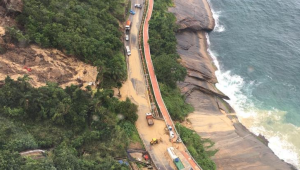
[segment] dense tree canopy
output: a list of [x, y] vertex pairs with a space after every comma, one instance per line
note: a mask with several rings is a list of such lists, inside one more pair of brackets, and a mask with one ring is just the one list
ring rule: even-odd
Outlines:
[[[35, 89], [28, 82], [29, 78], [26, 76], [15, 81], [7, 77], [5, 81], [5, 85], [0, 89], [0, 169], [59, 169], [120, 169], [129, 167], [119, 165], [113, 158], [125, 156], [125, 149], [128, 145], [130, 141], [139, 142], [139, 138], [133, 123], [137, 120], [137, 106], [131, 103], [129, 99], [122, 102], [113, 97], [113, 92], [110, 90], [99, 90], [94, 93], [91, 91], [84, 91], [73, 85], [64, 89], [60, 88], [55, 84], [49, 82], [46, 86]], [[37, 160], [23, 159], [22, 160], [18, 152], [38, 148], [49, 150], [46, 158]]]
[[179, 80], [183, 80], [186, 74], [186, 69], [179, 64], [171, 55], [170, 55], [163, 54], [156, 58], [155, 59], [153, 63], [155, 66], [156, 75], [158, 79], [158, 81], [166, 84], [173, 88], [173, 89], [176, 88], [176, 82]]
[[164, 83], [173, 88], [175, 87], [177, 81], [182, 81], [186, 74], [186, 69], [178, 63], [179, 56], [176, 51], [176, 47], [177, 41], [176, 42], [175, 32], [177, 29], [177, 25], [175, 24], [176, 18], [172, 13], [167, 12], [167, 8], [170, 4], [170, 0], [159, 0], [155, 3], [153, 12], [152, 17], [150, 21], [149, 36], [149, 43], [151, 47], [151, 53], [155, 68], [157, 77], [160, 82]]

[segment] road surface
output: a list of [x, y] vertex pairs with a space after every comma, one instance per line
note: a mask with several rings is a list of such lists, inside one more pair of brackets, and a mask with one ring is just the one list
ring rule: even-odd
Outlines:
[[[141, 61], [141, 57], [139, 52], [138, 41], [138, 35], [143, 13], [144, 9], [134, 8], [134, 4], [139, 3], [144, 5], [144, 0], [131, 0], [132, 8], [136, 13], [135, 15], [130, 15], [129, 19], [131, 20], [132, 24], [130, 32], [130, 37], [129, 41], [125, 41], [125, 45], [130, 47], [131, 51], [131, 55], [127, 57], [128, 71], [128, 78], [120, 90], [121, 96], [121, 100], [126, 100], [126, 97], [130, 98], [130, 100], [138, 106], [138, 119], [136, 123], [137, 129], [146, 149], [149, 153], [154, 163], [158, 169], [163, 170], [172, 170], [176, 168], [167, 154], [167, 148], [173, 145], [169, 141], [169, 135], [165, 132], [164, 128], [166, 127], [165, 122], [160, 120], [154, 120], [154, 126], [148, 126], [146, 119], [146, 113], [151, 112], [151, 107], [149, 98], [147, 93], [147, 89], [145, 81], [145, 77]], [[159, 144], [151, 146], [150, 142], [152, 138], [161, 138], [163, 142], [160, 142]]]
[[[129, 41], [125, 41], [125, 46], [129, 46], [131, 50], [131, 55], [127, 57], [128, 71], [128, 78], [120, 90], [121, 94], [121, 100], [125, 100], [128, 96], [132, 102], [138, 105], [138, 119], [136, 123], [137, 129], [146, 149], [149, 153], [158, 170], [171, 170], [176, 169], [174, 164], [168, 155], [167, 148], [172, 146], [178, 149], [190, 164], [194, 170], [200, 170], [197, 166], [186, 152], [185, 146], [181, 143], [174, 143], [169, 141], [169, 134], [165, 130], [166, 124], [171, 125], [174, 130], [174, 126], [162, 99], [152, 63], [148, 41], [148, 22], [151, 17], [153, 6], [153, 0], [149, 0], [148, 12], [143, 29], [144, 48], [146, 60], [150, 77], [154, 91], [154, 94], [160, 109], [164, 117], [165, 121], [158, 120], [154, 120], [154, 126], [148, 126], [145, 114], [151, 111], [151, 106], [145, 80], [145, 76], [143, 70], [143, 66], [141, 62], [140, 50], [138, 46], [138, 35], [144, 8], [143, 4], [143, 9], [134, 8], [134, 4], [139, 3], [144, 4], [144, 0], [131, 0], [131, 9], [135, 11], [136, 15], [130, 15], [129, 19], [131, 20], [132, 24], [130, 31]], [[152, 138], [163, 139], [159, 144], [151, 146], [150, 142]]]

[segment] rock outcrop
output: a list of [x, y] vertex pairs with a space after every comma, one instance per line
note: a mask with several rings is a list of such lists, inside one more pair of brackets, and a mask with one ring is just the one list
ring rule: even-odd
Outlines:
[[179, 29], [183, 30], [184, 29], [190, 29], [196, 31], [205, 30], [209, 30], [207, 31], [213, 30], [214, 26], [214, 22], [211, 22], [210, 17], [210, 15], [206, 12], [206, 8], [209, 8], [208, 4], [205, 4], [203, 1], [199, 0], [184, 0], [186, 1], [178, 0], [174, 0], [175, 4], [175, 8], [170, 8], [170, 12], [174, 13], [177, 19], [177, 24], [179, 25]]
[[215, 142], [215, 149], [220, 149], [213, 158], [217, 166], [217, 169], [226, 170], [236, 170], [240, 169], [255, 170], [260, 170], [291, 169], [290, 165], [282, 161], [262, 142], [239, 122], [232, 107], [224, 100], [230, 98], [216, 88], [215, 84], [218, 82], [215, 73], [216, 69], [210, 56], [207, 51], [206, 32], [212, 30], [214, 26], [214, 22], [210, 8], [206, 0], [174, 0], [175, 7], [169, 9], [169, 11], [175, 14], [179, 26], [179, 30], [176, 35], [177, 41], [177, 51], [181, 58], [181, 64], [187, 68], [187, 75], [184, 81], [177, 84], [181, 91], [186, 97], [186, 102], [191, 104], [196, 110], [187, 117], [192, 122], [192, 128], [201, 136], [205, 138], [209, 138]]
[[177, 41], [178, 45], [177, 50], [182, 59], [182, 63], [188, 70], [188, 75], [191, 77], [212, 83], [217, 83], [217, 80], [214, 72], [216, 70], [211, 60], [207, 55], [203, 55], [201, 51], [199, 50], [201, 45], [200, 44], [200, 39], [198, 36], [197, 32], [189, 31], [183, 31], [176, 34]]
[[213, 63], [211, 57], [207, 53], [205, 49], [205, 41], [203, 32], [196, 32], [189, 30], [185, 30], [177, 33], [176, 37], [178, 41], [177, 50], [178, 53], [181, 57], [181, 61], [182, 65], [186, 67], [187, 71], [187, 75], [184, 81], [178, 84], [181, 89], [182, 93], [188, 97], [194, 90], [199, 90], [205, 93], [211, 94], [213, 96], [217, 96], [226, 99], [230, 98], [224, 94], [215, 87], [215, 83], [217, 83], [217, 79], [215, 75], [216, 68]]

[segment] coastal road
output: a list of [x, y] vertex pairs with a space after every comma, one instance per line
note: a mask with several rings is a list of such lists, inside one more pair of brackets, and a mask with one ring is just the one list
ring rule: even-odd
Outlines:
[[[175, 128], [162, 99], [152, 63], [148, 41], [148, 22], [151, 17], [153, 6], [153, 0], [149, 0], [148, 13], [143, 26], [143, 33], [144, 47], [149, 74], [152, 84], [154, 90], [154, 94], [160, 109], [166, 121], [154, 120], [154, 126], [148, 126], [145, 116], [145, 113], [151, 112], [151, 107], [143, 70], [140, 53], [138, 45], [138, 35], [144, 8], [144, 4], [142, 9], [134, 8], [134, 4], [138, 3], [142, 4], [146, 1], [136, 0], [131, 0], [131, 8], [137, 13], [134, 15], [130, 15], [129, 19], [132, 23], [130, 31], [129, 41], [125, 41], [125, 46], [129, 46], [131, 50], [131, 55], [127, 57], [128, 71], [128, 78], [120, 90], [121, 94], [121, 100], [125, 100], [127, 97], [138, 106], [138, 118], [136, 125], [139, 134], [144, 144], [145, 148], [149, 153], [157, 169], [171, 170], [176, 169], [174, 164], [168, 155], [167, 148], [172, 146], [178, 149], [180, 157], [183, 163], [185, 163], [186, 167], [193, 167], [194, 170], [201, 170], [186, 151], [186, 148], [183, 143], [177, 143], [169, 142], [169, 134], [165, 130], [166, 124], [171, 125], [174, 130]], [[151, 146], [150, 142], [152, 138], [157, 138], [163, 140], [159, 144]], [[173, 138], [176, 139], [177, 135]]]
[[[143, 39], [145, 56], [148, 70], [152, 86], [154, 93], [155, 98], [159, 108], [164, 118], [166, 124], [172, 126], [173, 129], [175, 129], [173, 122], [171, 118], [165, 105], [161, 95], [159, 86], [156, 77], [153, 64], [152, 61], [150, 51], [150, 47], [148, 43], [149, 37], [148, 31], [149, 25], [149, 21], [151, 18], [154, 2], [153, 0], [149, 0], [148, 10], [147, 15], [143, 28]], [[181, 152], [188, 161], [194, 170], [200, 170], [200, 168], [197, 164], [186, 151], [186, 148], [182, 142], [181, 144], [177, 144], [177, 146]], [[172, 139], [177, 139], [177, 133], [175, 133], [175, 138]]]
[[[142, 0], [131, 0], [132, 9], [137, 13], [134, 15], [130, 15], [129, 18], [132, 23], [130, 33], [130, 37], [129, 41], [124, 41], [125, 46], [129, 46], [131, 50], [131, 55], [127, 56], [127, 60], [128, 78], [120, 90], [121, 96], [121, 100], [126, 100], [126, 97], [130, 98], [130, 100], [138, 106], [138, 119], [136, 122], [136, 126], [139, 134], [144, 144], [145, 148], [149, 153], [154, 163], [159, 170], [172, 170], [176, 169], [169, 157], [167, 153], [167, 148], [173, 145], [169, 141], [169, 135], [165, 132], [164, 128], [166, 127], [165, 122], [160, 120], [154, 120], [154, 126], [148, 126], [146, 119], [146, 113], [151, 112], [151, 106], [145, 80], [145, 77], [138, 44], [138, 35], [143, 13], [144, 9], [144, 5], [143, 5], [143, 9], [134, 8], [134, 4], [142, 4], [146, 1]], [[159, 144], [151, 146], [150, 142], [152, 138], [158, 138], [163, 140]]]

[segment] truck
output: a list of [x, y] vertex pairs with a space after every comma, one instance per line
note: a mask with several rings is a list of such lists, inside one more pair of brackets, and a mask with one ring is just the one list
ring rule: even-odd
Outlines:
[[131, 25], [131, 21], [129, 20], [128, 19], [125, 26], [125, 30], [130, 30]]
[[146, 119], [149, 126], [150, 126], [154, 125], [154, 121], [153, 118], [152, 113], [146, 113]]
[[126, 51], [128, 56], [132, 55], [131, 54], [131, 52], [129, 46], [126, 46]]
[[168, 153], [170, 157], [173, 161], [177, 169], [178, 170], [184, 170], [185, 168], [179, 157], [175, 154], [174, 149], [173, 147], [168, 147], [170, 148], [167, 148]]

